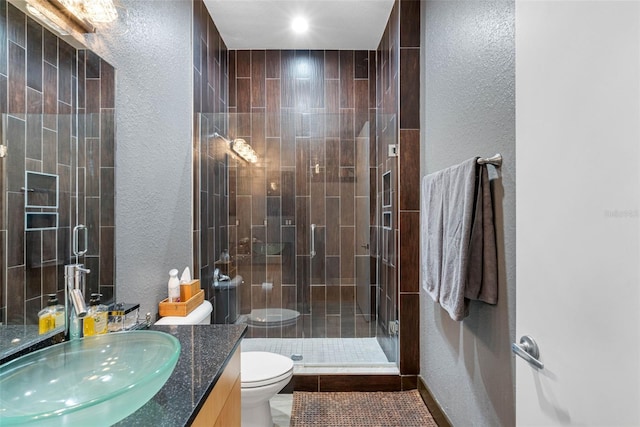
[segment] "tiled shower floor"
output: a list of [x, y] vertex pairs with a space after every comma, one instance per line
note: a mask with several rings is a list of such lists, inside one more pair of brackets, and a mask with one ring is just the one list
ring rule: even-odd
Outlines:
[[242, 344], [242, 351], [268, 351], [289, 357], [295, 354], [301, 354], [304, 358], [300, 361], [294, 361], [294, 373], [303, 373], [307, 374], [314, 373], [363, 373], [398, 374], [396, 363], [390, 363], [375, 338], [244, 338]]

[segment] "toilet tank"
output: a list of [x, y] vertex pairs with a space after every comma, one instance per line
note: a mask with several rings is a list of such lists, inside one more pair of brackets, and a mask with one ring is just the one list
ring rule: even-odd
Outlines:
[[190, 313], [186, 316], [167, 316], [163, 317], [156, 322], [155, 325], [184, 325], [207, 324], [211, 324], [211, 314], [213, 309], [212, 305], [209, 301], [205, 300]]

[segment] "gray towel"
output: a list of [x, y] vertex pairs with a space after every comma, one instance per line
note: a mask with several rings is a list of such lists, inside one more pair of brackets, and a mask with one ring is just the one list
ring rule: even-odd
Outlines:
[[470, 300], [478, 300], [491, 304], [497, 303], [497, 259], [491, 195], [486, 166], [477, 165], [477, 158], [472, 158], [460, 164], [426, 176], [422, 179], [421, 210], [421, 255], [422, 285], [426, 292], [447, 311], [452, 319], [459, 321], [468, 315], [468, 305]]

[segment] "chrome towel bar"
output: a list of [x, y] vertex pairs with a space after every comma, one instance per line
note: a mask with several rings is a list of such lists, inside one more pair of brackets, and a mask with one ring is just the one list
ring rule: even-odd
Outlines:
[[477, 163], [481, 165], [488, 164], [495, 165], [493, 166], [500, 167], [502, 164], [502, 159], [503, 161], [501, 154], [497, 154], [491, 157], [485, 158], [479, 158], [477, 159]]

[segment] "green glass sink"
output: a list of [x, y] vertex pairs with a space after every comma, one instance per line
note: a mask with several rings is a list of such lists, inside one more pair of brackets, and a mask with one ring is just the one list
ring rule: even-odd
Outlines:
[[23, 356], [0, 366], [0, 422], [1, 426], [32, 424], [40, 426], [61, 426], [110, 425], [133, 413], [155, 395], [170, 376], [176, 365], [180, 352], [180, 342], [172, 335], [155, 331], [133, 331], [113, 333], [61, 343]]

